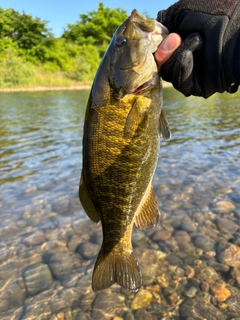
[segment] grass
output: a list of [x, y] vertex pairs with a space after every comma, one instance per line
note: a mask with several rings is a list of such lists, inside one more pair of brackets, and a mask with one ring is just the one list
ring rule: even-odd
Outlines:
[[24, 61], [21, 57], [11, 56], [6, 59], [0, 61], [0, 91], [19, 89], [32, 89], [42, 87], [47, 88], [66, 87], [90, 86], [92, 81], [91, 76], [87, 76], [85, 81], [77, 81], [78, 77], [74, 77], [73, 75], [66, 72], [60, 71], [51, 71], [47, 70], [46, 66], [37, 66], [29, 62]]

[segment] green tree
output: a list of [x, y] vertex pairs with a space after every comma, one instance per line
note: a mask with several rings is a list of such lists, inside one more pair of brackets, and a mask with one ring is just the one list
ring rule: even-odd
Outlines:
[[13, 40], [17, 42], [19, 47], [25, 49], [29, 49], [37, 45], [41, 42], [45, 41], [46, 38], [51, 38], [53, 37], [49, 30], [46, 26], [48, 22], [46, 21], [41, 21], [39, 17], [34, 18], [30, 15], [24, 13], [18, 17], [15, 21], [14, 25], [15, 31], [13, 36]]
[[0, 39], [8, 38], [12, 38], [15, 30], [14, 26], [14, 22], [18, 16], [20, 14], [12, 9], [8, 9], [4, 10], [5, 9], [0, 8]]
[[0, 40], [8, 39], [11, 38], [13, 42], [16, 42], [19, 48], [26, 49], [30, 49], [46, 39], [47, 38], [51, 38], [53, 37], [50, 31], [47, 27], [47, 21], [41, 21], [39, 17], [34, 18], [30, 15], [24, 13], [20, 14], [20, 13], [12, 9], [8, 9], [4, 10], [5, 9], [0, 8]]
[[103, 54], [113, 35], [117, 27], [127, 18], [127, 14], [125, 10], [119, 8], [113, 9], [105, 7], [101, 1], [98, 6], [98, 9], [87, 13], [88, 14], [80, 14], [80, 20], [75, 23], [77, 24], [69, 24], [62, 37], [68, 40], [78, 43], [79, 45], [90, 44], [97, 46], [101, 52]]

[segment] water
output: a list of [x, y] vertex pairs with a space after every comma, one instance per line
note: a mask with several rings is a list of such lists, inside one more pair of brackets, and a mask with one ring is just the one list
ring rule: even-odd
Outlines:
[[185, 319], [189, 316], [194, 319], [237, 319], [240, 314], [240, 241], [239, 236], [240, 212], [240, 95], [215, 95], [207, 100], [200, 98], [185, 98], [170, 87], [164, 90], [164, 108], [172, 130], [172, 139], [168, 142], [162, 142], [159, 160], [153, 183], [162, 217], [162, 226], [147, 232], [134, 231], [133, 237], [134, 253], [139, 261], [143, 274], [143, 286], [139, 293], [127, 293], [116, 285], [110, 289], [96, 294], [91, 291], [91, 275], [95, 259], [101, 243], [101, 227], [91, 222], [86, 216], [78, 200], [78, 186], [81, 168], [81, 143], [85, 108], [89, 91], [72, 91], [29, 93], [1, 93], [0, 100], [0, 244], [0, 319], [111, 319], [118, 317], [125, 319]]

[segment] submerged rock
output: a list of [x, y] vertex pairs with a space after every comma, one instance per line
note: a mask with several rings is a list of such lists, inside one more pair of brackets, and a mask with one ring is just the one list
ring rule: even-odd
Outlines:
[[213, 320], [219, 319], [217, 320], [226, 320], [226, 317], [221, 311], [211, 304], [198, 299], [187, 299], [182, 303], [181, 304], [179, 310], [180, 315], [180, 319], [189, 319], [200, 320], [204, 319]]
[[24, 270], [23, 273], [23, 278], [29, 295], [34, 295], [39, 293], [44, 290], [49, 289], [53, 281], [51, 272], [49, 268], [46, 264], [36, 263], [38, 264], [31, 265]]
[[210, 290], [213, 295], [219, 302], [223, 302], [228, 299], [231, 295], [231, 291], [223, 284], [214, 284], [216, 285], [211, 285]]
[[134, 298], [131, 304], [132, 311], [133, 310], [141, 309], [147, 307], [151, 302], [153, 297], [151, 293], [148, 291], [144, 289], [140, 289]]
[[121, 311], [125, 306], [126, 308], [124, 301], [124, 296], [114, 293], [112, 293], [100, 292], [97, 296], [93, 303], [92, 308], [91, 316], [94, 320], [101, 319], [111, 319], [115, 316], [119, 315]]
[[60, 280], [63, 279], [71, 274], [73, 267], [73, 259], [71, 255], [67, 249], [65, 248], [57, 248], [59, 249], [54, 249], [46, 252], [43, 256], [43, 258], [44, 262], [48, 263], [48, 265], [54, 277], [55, 278]]
[[233, 203], [228, 201], [220, 201], [218, 202], [214, 205], [213, 210], [215, 213], [222, 214], [226, 214], [231, 212], [235, 207]]
[[221, 249], [221, 245], [218, 251], [218, 255], [217, 256], [219, 261], [223, 263], [228, 265], [228, 266], [240, 268], [240, 247], [237, 246], [233, 244], [227, 244], [226, 243], [225, 248]]
[[46, 240], [46, 238], [44, 232], [42, 230], [38, 230], [33, 233], [33, 234], [29, 236], [24, 238], [22, 242], [26, 245], [29, 246], [35, 246], [43, 244]]

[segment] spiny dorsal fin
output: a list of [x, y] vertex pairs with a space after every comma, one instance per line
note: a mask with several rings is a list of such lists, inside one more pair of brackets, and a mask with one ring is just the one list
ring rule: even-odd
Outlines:
[[136, 213], [135, 221], [136, 227], [140, 229], [140, 230], [153, 228], [153, 227], [158, 225], [160, 221], [160, 213], [158, 209], [157, 202], [153, 191], [151, 183], [150, 185], [147, 189], [145, 195], [141, 204], [140, 205], [139, 212]]
[[95, 222], [99, 222], [100, 218], [99, 214], [96, 210], [92, 202], [91, 198], [89, 194], [83, 178], [83, 174], [81, 174], [80, 184], [79, 189], [79, 198], [85, 211], [90, 219]]
[[168, 121], [166, 118], [164, 113], [162, 109], [160, 116], [159, 123], [159, 129], [161, 136], [162, 134], [163, 139], [167, 141], [170, 140], [171, 136], [171, 133]]

